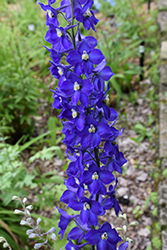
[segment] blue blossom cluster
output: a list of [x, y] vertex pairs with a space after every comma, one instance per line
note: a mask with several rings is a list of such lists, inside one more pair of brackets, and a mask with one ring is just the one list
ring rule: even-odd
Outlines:
[[[63, 194], [61, 198], [62, 202], [66, 203], [68, 207], [78, 212], [76, 215], [69, 215], [63, 210], [58, 208], [61, 215], [59, 225], [61, 237], [62, 238], [68, 225], [71, 221], [75, 221], [75, 226], [67, 235], [68, 242], [65, 249], [70, 250], [81, 249], [88, 244], [93, 249], [102, 250], [117, 250], [117, 244], [123, 240], [107, 221], [101, 226], [97, 218], [104, 215], [107, 209], [114, 208], [117, 217], [121, 209], [116, 198], [115, 191], [118, 182], [113, 173], [116, 171], [122, 174], [122, 166], [126, 161], [116, 142], [117, 137], [122, 134], [122, 131], [117, 130], [114, 126], [118, 116], [116, 111], [107, 105], [109, 98], [107, 94], [110, 84], [106, 82], [114, 75], [109, 66], [106, 66], [106, 61], [104, 56], [100, 50], [96, 48], [97, 44], [97, 40], [91, 36], [84, 37], [80, 31], [81, 24], [88, 31], [91, 27], [94, 31], [98, 20], [91, 9], [94, 2], [93, 0], [62, 0], [59, 8], [52, 7], [56, 0], [49, 0], [47, 5], [39, 3], [42, 9], [47, 12], [46, 19], [46, 25], [49, 26], [45, 39], [52, 45], [52, 48], [48, 48], [52, 60], [50, 69], [51, 73], [58, 81], [58, 87], [53, 92], [53, 108], [62, 110], [59, 116], [64, 126], [62, 131], [65, 135], [64, 143], [67, 145], [67, 154], [70, 161], [67, 171], [68, 179], [64, 181], [67, 189]], [[62, 15], [66, 21], [67, 27], [61, 27], [59, 23], [59, 15]], [[128, 243], [124, 242], [119, 246], [119, 250], [124, 250], [128, 248]]]

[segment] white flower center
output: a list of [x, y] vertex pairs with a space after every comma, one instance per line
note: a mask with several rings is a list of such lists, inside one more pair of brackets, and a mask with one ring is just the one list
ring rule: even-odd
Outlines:
[[108, 239], [108, 236], [106, 232], [105, 232], [101, 235], [101, 239], [104, 239], [102, 240], [106, 239], [105, 240]]
[[94, 172], [93, 176], [92, 174], [92, 179], [94, 180], [98, 180], [99, 176], [98, 176], [97, 172]]
[[62, 33], [60, 29], [56, 28], [58, 38], [59, 37], [63, 36], [62, 35]]
[[89, 133], [95, 133], [96, 131], [96, 127], [95, 129], [94, 125], [90, 124], [90, 128], [88, 129]]
[[84, 49], [82, 56], [82, 60], [86, 60], [85, 61], [89, 59], [89, 56], [85, 50]]
[[59, 97], [60, 103], [62, 103], [62, 99], [63, 98]]
[[75, 118], [77, 117], [77, 112], [73, 109], [71, 109], [72, 113], [72, 117]]
[[83, 16], [85, 17], [89, 17], [92, 16], [92, 15], [89, 8], [88, 8], [86, 12], [85, 12]]
[[61, 77], [63, 75], [63, 71], [62, 68], [58, 67], [58, 73]]
[[76, 91], [80, 89], [80, 85], [76, 82], [74, 84], [74, 90]]
[[84, 204], [84, 210], [86, 210], [90, 209], [90, 205], [86, 202]]
[[108, 103], [110, 99], [109, 98], [109, 94], [107, 94], [105, 98], [106, 103]]
[[50, 18], [53, 18], [54, 16], [55, 15], [51, 12], [53, 11], [48, 11], [48, 14]]
[[76, 184], [80, 185], [79, 184], [79, 181], [76, 177], [75, 180]]

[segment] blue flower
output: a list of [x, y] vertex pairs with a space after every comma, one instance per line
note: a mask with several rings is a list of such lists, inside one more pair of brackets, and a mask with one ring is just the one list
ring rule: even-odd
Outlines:
[[85, 239], [88, 243], [92, 245], [96, 245], [97, 246], [97, 250], [107, 250], [111, 249], [116, 250], [116, 246], [118, 242], [122, 240], [120, 236], [118, 234], [115, 229], [112, 229], [110, 224], [107, 222], [105, 222], [101, 228], [97, 230], [93, 229], [88, 232], [85, 237]]
[[65, 231], [68, 225], [71, 221], [72, 220], [78, 216], [78, 215], [71, 216], [69, 215], [63, 210], [59, 208], [57, 208], [60, 214], [61, 214], [60, 219], [60, 221], [58, 225], [60, 229], [59, 234], [61, 234], [61, 239], [63, 238]]
[[88, 170], [86, 171], [84, 171], [83, 176], [82, 174], [81, 179], [82, 183], [85, 183], [88, 187], [88, 189], [92, 195], [97, 193], [105, 195], [106, 193], [106, 189], [105, 184], [110, 184], [113, 180], [114, 182], [115, 178], [112, 173], [106, 170], [101, 170], [95, 163], [90, 165]]
[[95, 31], [94, 25], [96, 25], [97, 24], [99, 20], [95, 18], [93, 11], [90, 10], [93, 4], [93, 0], [88, 0], [83, 7], [84, 8], [77, 8], [74, 12], [74, 16], [75, 14], [76, 19], [78, 22], [82, 22], [85, 29], [88, 30], [91, 28]]
[[78, 45], [80, 46], [77, 48], [79, 49], [70, 51], [66, 59], [68, 63], [74, 66], [75, 66], [75, 68], [74, 70], [77, 75], [80, 75], [86, 73], [90, 74], [92, 72], [93, 68], [93, 64], [98, 64], [104, 59], [104, 55], [102, 53], [99, 49], [91, 49], [91, 48], [88, 43], [84, 40]]
[[96, 201], [89, 199], [85, 197], [83, 197], [79, 200], [81, 201], [73, 200], [71, 201], [69, 205], [69, 207], [76, 211], [81, 211], [80, 214], [80, 219], [83, 225], [89, 222], [92, 225], [96, 226], [98, 222], [97, 216], [104, 214], [104, 211], [100, 204]]

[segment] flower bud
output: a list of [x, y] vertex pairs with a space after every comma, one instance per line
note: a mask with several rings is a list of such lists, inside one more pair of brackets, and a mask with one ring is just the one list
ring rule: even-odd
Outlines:
[[32, 215], [30, 213], [26, 208], [25, 212], [26, 216], [30, 217]]
[[118, 227], [117, 226], [116, 231], [122, 231], [123, 229]]
[[20, 225], [28, 225], [30, 224], [26, 221], [25, 220], [21, 220]]
[[4, 237], [1, 236], [0, 239], [0, 243], [4, 242], [5, 241], [6, 241]]
[[41, 219], [40, 216], [37, 220], [37, 224], [38, 226], [41, 221]]
[[125, 225], [123, 225], [123, 229], [126, 234], [127, 228], [127, 226]]
[[14, 214], [25, 214], [23, 211], [16, 209], [14, 210]]
[[19, 200], [21, 199], [17, 196], [13, 196], [12, 199], [13, 200]]
[[135, 221], [131, 223], [130, 222], [129, 226], [135, 226], [139, 225], [139, 222]]
[[119, 218], [122, 218], [126, 220], [127, 218], [125, 212], [122, 216], [122, 214], [119, 214]]
[[34, 245], [34, 249], [38, 249], [47, 243], [47, 239], [46, 241], [42, 243], [38, 243]]
[[33, 209], [33, 205], [29, 205], [25, 208], [31, 211]]
[[23, 203], [26, 203], [27, 202], [27, 198], [25, 198], [27, 197], [23, 198]]
[[26, 232], [27, 235], [31, 235], [29, 234], [33, 233], [34, 229], [28, 229]]
[[32, 234], [29, 234], [28, 238], [32, 238], [39, 237], [39, 235], [34, 233], [30, 233]]
[[52, 232], [51, 239], [55, 241], [56, 241], [56, 235], [53, 233]]
[[4, 249], [5, 248], [9, 247], [9, 245], [6, 241], [3, 245]]
[[126, 239], [129, 243], [133, 243], [133, 240], [128, 237]]

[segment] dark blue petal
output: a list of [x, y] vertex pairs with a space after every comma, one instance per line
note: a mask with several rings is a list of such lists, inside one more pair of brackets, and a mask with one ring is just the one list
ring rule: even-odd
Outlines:
[[93, 64], [97, 64], [96, 65], [100, 63], [100, 61], [101, 63], [104, 58], [104, 55], [102, 53], [99, 49], [94, 49], [90, 52], [89, 57]]
[[128, 241], [127, 241], [123, 243], [119, 246], [118, 250], [126, 250], [128, 247]]
[[100, 234], [98, 231], [93, 229], [94, 230], [91, 230], [86, 234], [85, 239], [89, 244], [93, 245], [97, 244], [100, 240], [101, 239]]

